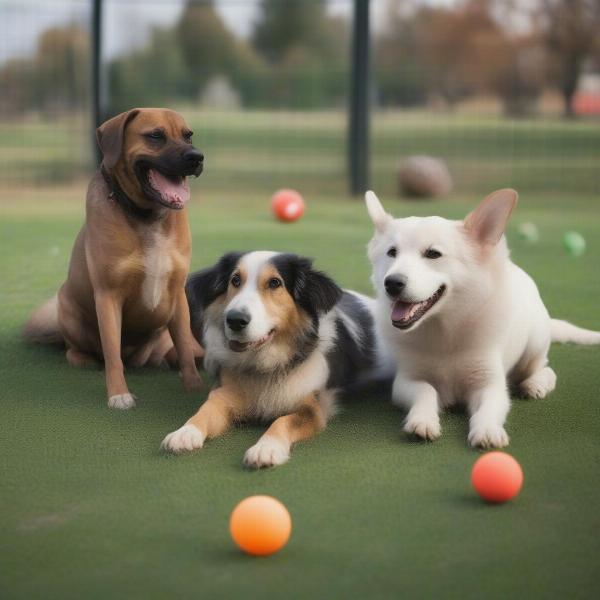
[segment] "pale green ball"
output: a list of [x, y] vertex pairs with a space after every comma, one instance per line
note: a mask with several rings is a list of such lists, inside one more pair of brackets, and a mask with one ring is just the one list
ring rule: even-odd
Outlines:
[[571, 256], [575, 257], [579, 257], [583, 255], [585, 251], [586, 247], [586, 242], [584, 237], [580, 233], [573, 231], [567, 231], [563, 236], [563, 244], [565, 249]]
[[540, 238], [539, 230], [535, 224], [530, 222], [525, 222], [520, 224], [518, 228], [518, 233], [521, 238], [526, 241], [530, 243], [534, 244], [538, 242]]

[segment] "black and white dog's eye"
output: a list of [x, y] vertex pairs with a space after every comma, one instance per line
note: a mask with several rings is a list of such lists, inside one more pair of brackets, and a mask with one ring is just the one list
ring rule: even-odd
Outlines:
[[236, 288], [240, 287], [241, 283], [241, 279], [240, 275], [236, 273], [233, 276], [231, 279], [231, 285]]
[[282, 283], [281, 279], [275, 278], [271, 278], [268, 283], [268, 287], [271, 289], [275, 289], [281, 287]]
[[423, 257], [430, 259], [437, 259], [441, 257], [442, 253], [434, 249], [430, 248], [423, 253]]
[[397, 251], [396, 247], [393, 246], [389, 248], [387, 252], [387, 256], [392, 257], [396, 257], [397, 255]]

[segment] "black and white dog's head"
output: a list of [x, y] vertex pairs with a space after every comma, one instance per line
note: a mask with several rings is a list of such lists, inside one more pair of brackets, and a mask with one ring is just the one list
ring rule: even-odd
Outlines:
[[208, 366], [223, 366], [251, 371], [266, 372], [286, 367], [306, 357], [317, 346], [319, 321], [320, 317], [331, 310], [341, 297], [341, 290], [332, 280], [322, 273], [313, 269], [311, 260], [297, 255], [265, 251], [256, 251], [247, 253], [230, 253], [225, 255], [212, 267], [191, 275], [186, 288], [189, 302], [194, 333], [206, 348]]

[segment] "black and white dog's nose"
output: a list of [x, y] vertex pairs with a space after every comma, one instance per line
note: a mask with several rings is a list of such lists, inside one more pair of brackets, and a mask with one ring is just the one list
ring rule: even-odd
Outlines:
[[387, 294], [392, 298], [398, 297], [406, 286], [406, 278], [402, 276], [398, 275], [391, 275], [386, 277], [384, 281], [384, 286]]
[[238, 332], [242, 330], [250, 323], [251, 317], [247, 312], [242, 310], [233, 309], [228, 311], [226, 315], [226, 321], [229, 328], [234, 331]]

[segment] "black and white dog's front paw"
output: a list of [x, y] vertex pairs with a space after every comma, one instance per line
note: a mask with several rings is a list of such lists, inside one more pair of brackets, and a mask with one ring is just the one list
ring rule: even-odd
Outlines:
[[186, 423], [182, 427], [166, 436], [161, 445], [161, 449], [167, 452], [178, 454], [192, 451], [196, 449], [202, 448], [205, 438], [204, 434], [194, 425]]

